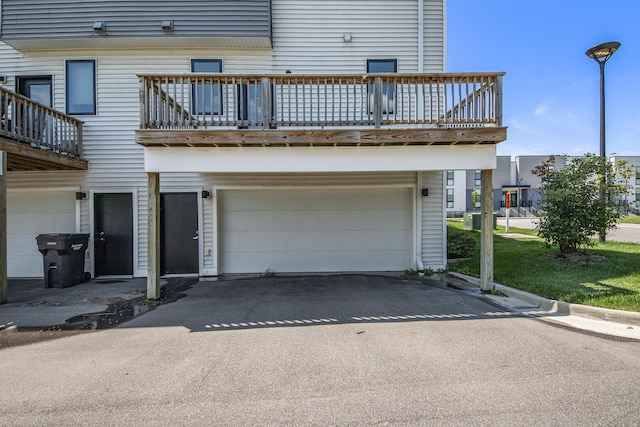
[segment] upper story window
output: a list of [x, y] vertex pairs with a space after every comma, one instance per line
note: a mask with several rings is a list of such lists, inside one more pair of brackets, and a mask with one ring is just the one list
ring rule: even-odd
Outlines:
[[447, 186], [453, 186], [454, 184], [454, 171], [448, 171], [446, 172], [447, 182]]
[[66, 60], [66, 113], [72, 115], [96, 115], [96, 60]]
[[[202, 79], [202, 83], [195, 84], [192, 88], [192, 114], [197, 115], [203, 115], [222, 114], [221, 92], [221, 88], [219, 84], [213, 84], [211, 81], [207, 82], [206, 79]], [[218, 59], [191, 59], [191, 71], [195, 73], [218, 73], [222, 72], [222, 60]]]
[[474, 178], [475, 182], [475, 186], [481, 186], [481, 171], [476, 169]]
[[[369, 59], [367, 62], [367, 73], [397, 73], [397, 59]], [[382, 110], [383, 114], [391, 114], [394, 112], [395, 102], [395, 86], [391, 84], [382, 84]], [[373, 113], [373, 95], [375, 97], [373, 85], [369, 85], [369, 111]]]
[[454, 206], [454, 189], [447, 189], [447, 208], [453, 208]]
[[368, 59], [367, 62], [367, 73], [397, 73], [397, 59]]
[[636, 166], [636, 185], [640, 185], [640, 166]]

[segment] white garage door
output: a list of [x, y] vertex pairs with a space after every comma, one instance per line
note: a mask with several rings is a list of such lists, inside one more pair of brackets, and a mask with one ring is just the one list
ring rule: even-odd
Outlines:
[[234, 190], [222, 192], [220, 203], [220, 233], [219, 244], [221, 273], [258, 273], [271, 269], [276, 272], [396, 271], [402, 271], [411, 265], [412, 226], [411, 189], [405, 188], [386, 189], [310, 190]]
[[75, 233], [76, 221], [76, 209], [75, 194], [71, 192], [53, 192], [12, 192], [7, 194], [7, 247], [8, 255], [7, 259], [8, 277], [43, 277], [42, 254], [37, 250], [36, 235], [46, 233]]

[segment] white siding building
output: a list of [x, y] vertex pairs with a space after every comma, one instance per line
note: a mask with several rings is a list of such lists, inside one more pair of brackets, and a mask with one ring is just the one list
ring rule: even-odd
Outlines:
[[[496, 144], [507, 137], [500, 122], [501, 74], [442, 75], [445, 70], [445, 0], [413, 0], [269, 1], [217, 2], [217, 10], [198, 2], [127, 2], [128, 14], [117, 13], [123, 2], [85, 1], [81, 10], [71, 1], [3, 0], [0, 40], [0, 70], [2, 94], [20, 93], [82, 122], [82, 158], [89, 167], [12, 167], [11, 134], [2, 134], [10, 161], [7, 177], [8, 277], [41, 277], [44, 271], [34, 238], [40, 233], [90, 233], [85, 269], [95, 276], [143, 276], [159, 274], [197, 274], [201, 276], [274, 272], [402, 271], [407, 268], [446, 267], [447, 170], [456, 170], [455, 179], [464, 181], [464, 170], [490, 170], [496, 167]], [[217, 16], [214, 30], [197, 20]], [[453, 209], [463, 206], [465, 194], [455, 194]], [[379, 72], [398, 74], [388, 80], [373, 79]], [[334, 109], [348, 112], [346, 118], [336, 118]], [[51, 124], [47, 126], [52, 139], [57, 135]]]

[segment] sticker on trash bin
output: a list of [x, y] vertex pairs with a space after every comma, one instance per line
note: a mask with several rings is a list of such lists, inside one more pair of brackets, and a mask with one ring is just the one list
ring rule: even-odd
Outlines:
[[78, 251], [82, 249], [83, 245], [84, 244], [75, 244], [71, 245], [71, 247], [74, 251]]
[[57, 242], [47, 242], [47, 245], [50, 246], [56, 246], [57, 244]]

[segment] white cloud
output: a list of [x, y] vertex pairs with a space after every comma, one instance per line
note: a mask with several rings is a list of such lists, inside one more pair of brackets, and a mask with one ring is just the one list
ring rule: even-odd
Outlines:
[[548, 110], [548, 106], [543, 104], [535, 108], [534, 112], [532, 113], [536, 116], [543, 116]]

